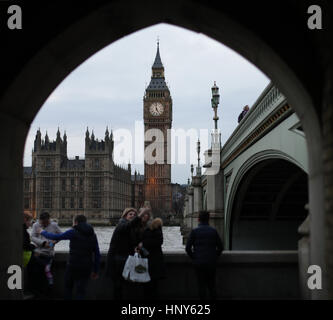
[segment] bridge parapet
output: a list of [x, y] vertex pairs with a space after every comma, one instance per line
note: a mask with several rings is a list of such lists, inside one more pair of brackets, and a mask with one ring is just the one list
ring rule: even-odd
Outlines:
[[278, 89], [271, 83], [270, 83], [256, 101], [247, 114], [239, 124], [233, 133], [224, 145], [221, 151], [221, 155], [222, 163], [230, 157], [230, 156], [237, 148], [258, 126], [258, 125], [264, 121], [280, 107], [284, 103], [286, 103], [286, 99]]
[[[224, 251], [218, 261], [216, 279], [218, 295], [219, 299], [300, 299], [298, 268], [297, 251]], [[167, 278], [160, 281], [159, 285], [160, 297], [167, 300], [184, 299], [197, 299], [198, 295], [197, 284], [195, 278], [195, 273], [191, 261], [185, 253], [173, 252], [168, 252], [164, 254], [167, 272]], [[92, 300], [108, 300], [113, 298], [113, 283], [105, 276], [106, 254], [102, 253], [100, 276], [98, 280], [89, 282], [87, 295], [87, 299]], [[55, 281], [54, 288], [54, 295], [56, 299], [62, 299], [64, 290], [64, 279], [66, 264], [68, 257], [68, 253], [59, 253], [55, 255], [54, 268]], [[142, 286], [135, 284], [130, 288], [134, 300], [142, 300], [143, 297]]]

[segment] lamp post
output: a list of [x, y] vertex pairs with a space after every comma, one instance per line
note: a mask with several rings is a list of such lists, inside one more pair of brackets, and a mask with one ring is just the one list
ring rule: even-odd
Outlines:
[[201, 172], [200, 161], [200, 149], [201, 151], [200, 144], [200, 140], [198, 140], [197, 145], [198, 162], [197, 171], [197, 176], [201, 176]]
[[215, 130], [217, 130], [218, 129], [217, 124], [218, 119], [219, 121], [219, 117], [217, 115], [217, 111], [218, 105], [220, 101], [219, 89], [216, 85], [216, 82], [214, 82], [214, 85], [211, 90], [212, 90], [212, 97], [211, 101], [212, 107], [214, 110], [214, 116], [213, 120], [215, 121]]

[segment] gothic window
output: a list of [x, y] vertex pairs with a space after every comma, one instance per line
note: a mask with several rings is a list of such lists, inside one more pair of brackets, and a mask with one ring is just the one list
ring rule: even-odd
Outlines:
[[95, 159], [94, 162], [94, 167], [95, 169], [99, 169], [100, 167], [100, 159]]
[[50, 192], [51, 190], [51, 179], [49, 178], [44, 178], [44, 191], [46, 192]]
[[25, 180], [24, 183], [24, 185], [25, 191], [29, 191], [30, 183], [30, 181], [29, 180]]
[[62, 201], [62, 209], [65, 209], [66, 207], [66, 200], [63, 196]]
[[79, 208], [82, 209], [83, 207], [83, 198], [79, 198]]
[[47, 158], [45, 161], [45, 167], [47, 170], [51, 169], [51, 159]]
[[30, 199], [28, 198], [24, 198], [24, 209], [29, 209], [30, 207]]
[[79, 183], [80, 191], [83, 191], [83, 178], [80, 178]]
[[94, 192], [99, 191], [100, 191], [100, 178], [93, 178], [93, 185], [92, 187]]
[[101, 208], [101, 198], [93, 198], [93, 208], [98, 209], [96, 208]]
[[75, 207], [74, 203], [74, 199], [73, 196], [70, 200], [70, 205], [73, 210]]
[[62, 191], [66, 191], [66, 179], [62, 179]]
[[44, 197], [43, 202], [43, 206], [45, 209], [49, 209], [52, 208], [52, 199], [49, 197]]
[[74, 178], [71, 178], [71, 190], [72, 192], [75, 191], [75, 183]]

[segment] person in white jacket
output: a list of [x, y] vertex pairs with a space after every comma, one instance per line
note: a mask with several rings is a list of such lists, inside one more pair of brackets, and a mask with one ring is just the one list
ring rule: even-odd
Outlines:
[[[57, 223], [50, 220], [50, 216], [48, 212], [42, 212], [40, 215], [39, 220], [32, 226], [31, 241], [38, 247], [34, 250], [34, 254], [38, 263], [43, 269], [47, 280], [48, 286], [47, 291], [51, 292], [53, 284], [53, 276], [51, 272], [51, 268], [54, 255], [54, 246], [56, 242], [47, 239], [41, 235], [38, 231], [42, 228], [46, 231], [52, 233], [60, 234], [62, 232]], [[38, 269], [37, 265], [35, 269]]]

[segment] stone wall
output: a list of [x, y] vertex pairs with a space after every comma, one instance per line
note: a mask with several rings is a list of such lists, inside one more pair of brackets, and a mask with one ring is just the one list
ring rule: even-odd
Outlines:
[[[236, 252], [226, 251], [222, 255], [218, 263], [217, 276], [218, 299], [295, 299], [300, 298], [297, 251], [278, 251]], [[160, 295], [162, 299], [197, 299], [197, 285], [193, 268], [190, 260], [185, 254], [173, 253], [168, 253], [164, 255], [167, 268], [167, 278], [160, 283]], [[112, 299], [112, 282], [104, 277], [105, 265], [105, 255], [102, 256], [101, 274], [98, 280], [89, 282], [87, 298], [94, 300]], [[55, 298], [62, 299], [63, 293], [63, 282], [67, 253], [58, 253], [55, 258], [54, 264], [55, 286]], [[142, 295], [142, 287], [139, 285], [131, 285], [131, 297], [139, 300]]]

